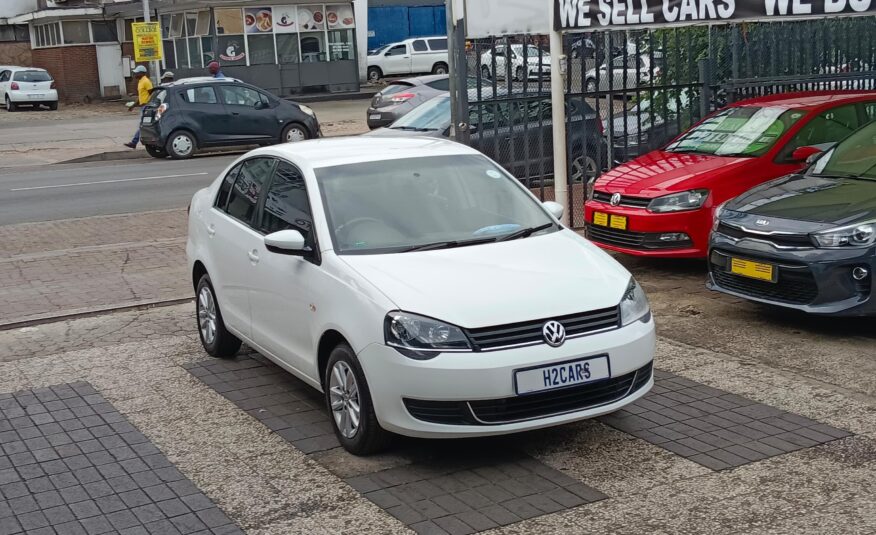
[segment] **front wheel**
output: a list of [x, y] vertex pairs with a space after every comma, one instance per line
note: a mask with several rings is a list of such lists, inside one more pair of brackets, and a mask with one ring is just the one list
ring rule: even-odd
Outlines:
[[592, 178], [596, 177], [599, 172], [599, 168], [595, 159], [589, 156], [582, 156], [577, 157], [572, 161], [569, 175], [573, 183], [586, 182]]
[[172, 159], [187, 159], [194, 155], [196, 147], [196, 141], [192, 134], [185, 131], [180, 131], [172, 133], [165, 146], [165, 149]]
[[243, 342], [226, 329], [220, 308], [209, 275], [205, 274], [200, 278], [197, 288], [196, 316], [200, 338], [205, 351], [211, 356], [219, 358], [229, 358], [234, 356]]
[[166, 158], [168, 155], [167, 151], [163, 148], [158, 146], [148, 145], [144, 145], [146, 152], [151, 156], [155, 158], [162, 159]]
[[515, 79], [518, 81], [525, 81], [525, 71], [523, 67], [522, 66], [518, 66], [515, 72]]
[[382, 76], [382, 71], [376, 67], [372, 67], [367, 70], [368, 80], [373, 83], [379, 81]]
[[306, 128], [297, 123], [291, 123], [284, 128], [282, 135], [282, 141], [287, 143], [304, 141], [310, 138], [309, 134]]
[[349, 452], [355, 455], [368, 455], [385, 449], [391, 441], [392, 435], [380, 427], [376, 417], [369, 389], [360, 365], [352, 349], [346, 344], [340, 344], [331, 351], [324, 373], [324, 383], [325, 397], [334, 431], [341, 445]]

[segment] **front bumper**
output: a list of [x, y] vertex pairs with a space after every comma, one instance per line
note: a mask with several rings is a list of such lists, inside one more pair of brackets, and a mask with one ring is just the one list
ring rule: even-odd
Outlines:
[[[656, 257], [701, 258], [706, 256], [708, 249], [708, 234], [712, 224], [712, 211], [710, 207], [675, 213], [650, 213], [643, 207], [614, 206], [594, 200], [585, 202], [585, 218], [587, 238], [602, 248], [635, 256]], [[623, 230], [593, 224], [595, 212], [626, 217], [627, 228]], [[688, 236], [689, 240], [671, 241], [661, 241], [661, 234], [673, 234], [682, 233]]]
[[[371, 344], [357, 355], [365, 373], [378, 419], [383, 428], [403, 435], [421, 437], [450, 438], [499, 435], [553, 426], [606, 414], [617, 410], [643, 396], [653, 386], [653, 378], [641, 376], [637, 387], [628, 393], [596, 405], [587, 405], [556, 413], [548, 411], [531, 418], [510, 423], [492, 423], [446, 424], [414, 418], [405, 403], [405, 399], [427, 402], [475, 402], [488, 400], [500, 403], [504, 399], [519, 400], [514, 388], [514, 372], [519, 369], [554, 364], [588, 356], [608, 355], [612, 379], [628, 375], [649, 365], [653, 360], [655, 340], [654, 321], [649, 316], [647, 321], [639, 321], [622, 328], [569, 340], [557, 349], [546, 344], [495, 351], [454, 353], [443, 353], [428, 361], [413, 360], [382, 344]], [[552, 392], [572, 391], [574, 386]]]
[[[871, 298], [874, 288], [874, 271], [876, 267], [876, 246], [864, 249], [821, 249], [815, 248], [781, 249], [765, 242], [743, 238], [738, 240], [715, 232], [712, 237], [709, 258], [709, 277], [707, 283], [709, 289], [754, 301], [798, 310], [809, 313], [842, 316], [863, 316], [876, 315], [876, 300]], [[776, 282], [761, 281], [729, 273], [728, 266], [730, 257], [758, 261], [772, 264], [778, 271]], [[852, 271], [856, 267], [863, 267], [869, 270], [869, 275], [861, 281], [853, 280]]]

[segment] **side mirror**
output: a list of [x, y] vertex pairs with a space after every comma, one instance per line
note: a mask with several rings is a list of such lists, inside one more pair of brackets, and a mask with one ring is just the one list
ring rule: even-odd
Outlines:
[[795, 149], [791, 155], [791, 162], [804, 162], [811, 163], [810, 159], [821, 153], [823, 149], [813, 146], [802, 146]]
[[264, 237], [264, 242], [268, 251], [279, 254], [294, 255], [302, 255], [306, 252], [304, 236], [298, 230], [283, 230], [269, 234]]
[[261, 101], [255, 103], [254, 107], [256, 110], [260, 110], [264, 109], [268, 107], [267, 104]]
[[564, 207], [560, 204], [556, 202], [552, 201], [544, 201], [543, 205], [557, 220], [561, 220], [564, 213]]

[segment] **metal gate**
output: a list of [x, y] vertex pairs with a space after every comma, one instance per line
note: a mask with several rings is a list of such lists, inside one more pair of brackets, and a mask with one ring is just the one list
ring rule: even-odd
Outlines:
[[[684, 27], [648, 30], [577, 33], [564, 35], [567, 155], [570, 225], [583, 227], [583, 205], [587, 181], [607, 169], [662, 146], [710, 112], [736, 100], [779, 92], [806, 90], [876, 90], [876, 16], [821, 20]], [[465, 68], [457, 70], [457, 83], [467, 90], [468, 126], [464, 140], [499, 162], [544, 200], [553, 200], [553, 155], [550, 95], [550, 66], [546, 36], [518, 35], [465, 42]]]

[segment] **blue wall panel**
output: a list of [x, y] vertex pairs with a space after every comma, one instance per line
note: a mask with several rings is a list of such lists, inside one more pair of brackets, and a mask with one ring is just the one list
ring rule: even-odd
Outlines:
[[369, 7], [368, 12], [368, 46], [369, 50], [389, 43], [403, 40], [410, 37], [441, 35], [446, 35], [446, 21], [445, 8], [442, 4], [437, 6], [427, 6]]

